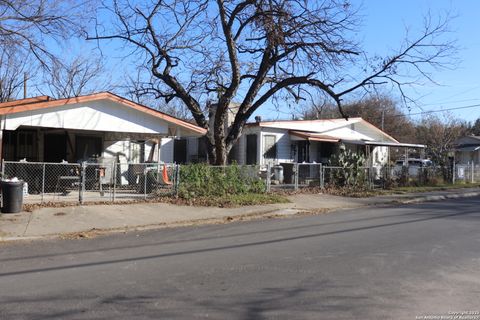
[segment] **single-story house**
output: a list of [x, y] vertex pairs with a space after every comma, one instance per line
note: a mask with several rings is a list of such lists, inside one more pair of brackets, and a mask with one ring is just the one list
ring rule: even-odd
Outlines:
[[116, 159], [119, 163], [136, 162], [172, 162], [174, 153], [172, 137], [199, 137], [205, 134], [206, 130], [186, 121], [176, 118], [108, 92], [103, 92], [66, 99], [53, 99], [47, 96], [43, 96], [0, 103], [0, 155], [3, 160], [12, 161], [24, 160], [31, 162], [65, 162], [76, 163], [83, 161], [94, 161], [99, 158], [106, 159]]
[[466, 136], [458, 139], [455, 143], [455, 162], [458, 164], [465, 165], [473, 163], [476, 164], [480, 164], [480, 136]]
[[235, 160], [240, 164], [260, 164], [260, 165], [298, 162], [299, 163], [320, 163], [327, 164], [333, 154], [337, 153], [341, 143], [346, 147], [365, 154], [369, 165], [376, 166], [381, 166], [389, 162], [389, 147], [400, 148], [423, 148], [425, 145], [401, 143], [394, 138], [368, 122], [361, 118], [339, 119], [276, 121], [261, 121], [258, 117], [256, 122], [247, 124], [239, 141], [232, 151], [231, 158]]

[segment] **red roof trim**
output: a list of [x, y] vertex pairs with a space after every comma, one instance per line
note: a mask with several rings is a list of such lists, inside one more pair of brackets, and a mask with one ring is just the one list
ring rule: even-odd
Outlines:
[[137, 110], [151, 115], [166, 121], [200, 134], [205, 134], [207, 130], [184, 120], [179, 119], [137, 103], [109, 92], [101, 92], [95, 94], [56, 100], [45, 100], [38, 102], [33, 102], [26, 104], [19, 99], [15, 105], [14, 101], [2, 104], [0, 104], [0, 115], [5, 115], [31, 111], [47, 108], [49, 108], [78, 103], [102, 100], [110, 100], [127, 106]]
[[40, 96], [29, 98], [22, 99], [11, 101], [4, 102], [0, 103], [0, 108], [29, 104], [48, 101], [53, 99], [52, 98], [48, 96], [44, 95], [45, 96]]
[[339, 139], [331, 136], [310, 132], [301, 131], [289, 130], [289, 133], [293, 135], [310, 141], [331, 142], [338, 142], [341, 140]]

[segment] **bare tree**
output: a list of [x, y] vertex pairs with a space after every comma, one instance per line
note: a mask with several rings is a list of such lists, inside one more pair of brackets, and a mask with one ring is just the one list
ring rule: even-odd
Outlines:
[[416, 131], [417, 140], [426, 145], [426, 155], [437, 165], [443, 169], [444, 178], [448, 180], [448, 170], [449, 164], [448, 153], [454, 149], [455, 140], [467, 134], [468, 130], [468, 124], [460, 120], [456, 119], [449, 114], [444, 114], [443, 117], [439, 117], [432, 115], [425, 117], [416, 127]]
[[5, 49], [14, 47], [18, 50], [35, 57], [37, 61], [43, 66], [48, 68], [55, 56], [49, 46], [49, 42], [63, 40], [73, 35], [82, 32], [82, 27], [92, 8], [94, 2], [90, 0], [79, 1], [69, 0], [12, 0], [8, 1], [0, 1], [0, 47]]
[[[416, 79], [402, 77], [411, 73], [422, 78], [430, 79], [429, 70], [443, 65], [454, 49], [453, 44], [438, 37], [446, 32], [447, 20], [433, 21], [431, 17], [426, 18], [424, 28], [415, 38], [405, 40], [399, 50], [384, 58], [367, 59], [366, 54], [353, 39], [359, 21], [356, 10], [346, 1], [327, 0], [323, 1], [303, 0], [138, 0], [113, 0], [112, 5], [105, 5], [105, 9], [116, 22], [111, 25], [97, 23], [96, 33], [90, 35], [88, 39], [100, 41], [117, 40], [125, 44], [141, 57], [143, 66], [148, 66], [152, 80], [149, 90], [153, 91], [167, 102], [178, 99], [188, 108], [197, 124], [207, 129], [209, 159], [210, 163], [225, 164], [228, 153], [241, 134], [245, 124], [255, 111], [266, 102], [281, 96], [297, 101], [307, 98], [316, 90], [328, 96], [338, 107], [340, 114], [346, 118], [341, 106], [344, 97], [359, 90], [369, 90], [380, 85], [393, 84], [403, 93], [403, 86]], [[232, 101], [240, 102], [238, 111], [231, 126], [226, 126], [228, 109]], [[358, 77], [351, 77], [351, 65], [365, 66], [362, 75]]]
[[[97, 91], [104, 91], [110, 89], [109, 80], [105, 77], [104, 66], [101, 59], [90, 56], [87, 58], [78, 56], [69, 62], [63, 62], [59, 60], [55, 60], [52, 64], [49, 71], [45, 73], [44, 85], [38, 91], [52, 96], [58, 98], [77, 97], [81, 95], [88, 94]], [[43, 92], [46, 88], [49, 92]]]
[[29, 58], [23, 55], [24, 52], [18, 51], [15, 47], [3, 50], [0, 49], [0, 102], [5, 102], [10, 100], [17, 99], [20, 95], [24, 86], [24, 80], [30, 80], [31, 75], [35, 73], [35, 68], [24, 61]]
[[175, 100], [169, 103], [167, 103], [157, 95], [160, 90], [152, 90], [152, 83], [155, 83], [151, 77], [146, 80], [143, 80], [142, 74], [146, 73], [149, 74], [149, 70], [142, 65], [137, 71], [135, 77], [129, 75], [125, 86], [120, 87], [130, 99], [138, 103], [160, 111], [172, 116], [188, 121], [192, 121], [192, 115], [190, 111], [181, 101]]
[[[360, 100], [346, 102], [342, 107], [345, 115], [348, 117], [360, 117], [378, 127], [398, 140], [411, 143], [416, 141], [415, 134], [415, 123], [407, 117], [400, 107], [396, 100], [392, 97], [385, 95], [369, 95]], [[330, 103], [320, 104], [312, 104], [301, 112], [302, 119], [326, 119], [337, 118], [341, 116], [336, 105]]]

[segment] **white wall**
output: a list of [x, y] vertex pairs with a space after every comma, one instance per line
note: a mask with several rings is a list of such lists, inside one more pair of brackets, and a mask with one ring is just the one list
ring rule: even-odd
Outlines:
[[389, 142], [395, 142], [395, 140], [393, 140], [381, 131], [377, 130], [376, 128], [371, 126], [366, 123], [359, 122], [354, 124], [353, 125], [354, 130], [362, 134], [371, 138], [376, 141]]
[[160, 150], [160, 161], [167, 163], [173, 163], [174, 140], [173, 138], [163, 138], [161, 139]]
[[262, 128], [260, 136], [259, 149], [259, 155], [261, 158], [260, 164], [267, 164], [267, 162], [264, 158], [263, 155], [265, 151], [264, 140], [263, 136], [269, 135], [273, 135], [276, 137], [277, 153], [277, 158], [274, 164], [285, 162], [292, 162], [291, 155], [291, 142], [290, 137], [287, 130], [283, 129], [266, 128]]
[[168, 134], [168, 123], [163, 120], [126, 106], [108, 101], [93, 101], [95, 102], [80, 103], [30, 111], [7, 115], [4, 123], [7, 130], [15, 130], [20, 126], [26, 126], [73, 129], [114, 132], [126, 132]]

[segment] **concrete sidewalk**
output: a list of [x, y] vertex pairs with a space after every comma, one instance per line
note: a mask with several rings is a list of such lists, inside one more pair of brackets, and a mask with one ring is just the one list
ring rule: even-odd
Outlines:
[[235, 220], [291, 215], [306, 212], [324, 212], [339, 209], [345, 209], [397, 203], [408, 203], [476, 196], [480, 196], [480, 188], [461, 189], [411, 194], [380, 196], [365, 198], [353, 198], [334, 196], [323, 194], [299, 194], [288, 197], [292, 203], [229, 208], [180, 206], [162, 203], [95, 205], [46, 208], [41, 208], [32, 212], [25, 212], [17, 214], [4, 214], [0, 216], [0, 241], [23, 240], [43, 238], [66, 237], [87, 237], [93, 233], [124, 232], [132, 230], [139, 230], [175, 226], [211, 223], [222, 223]]

